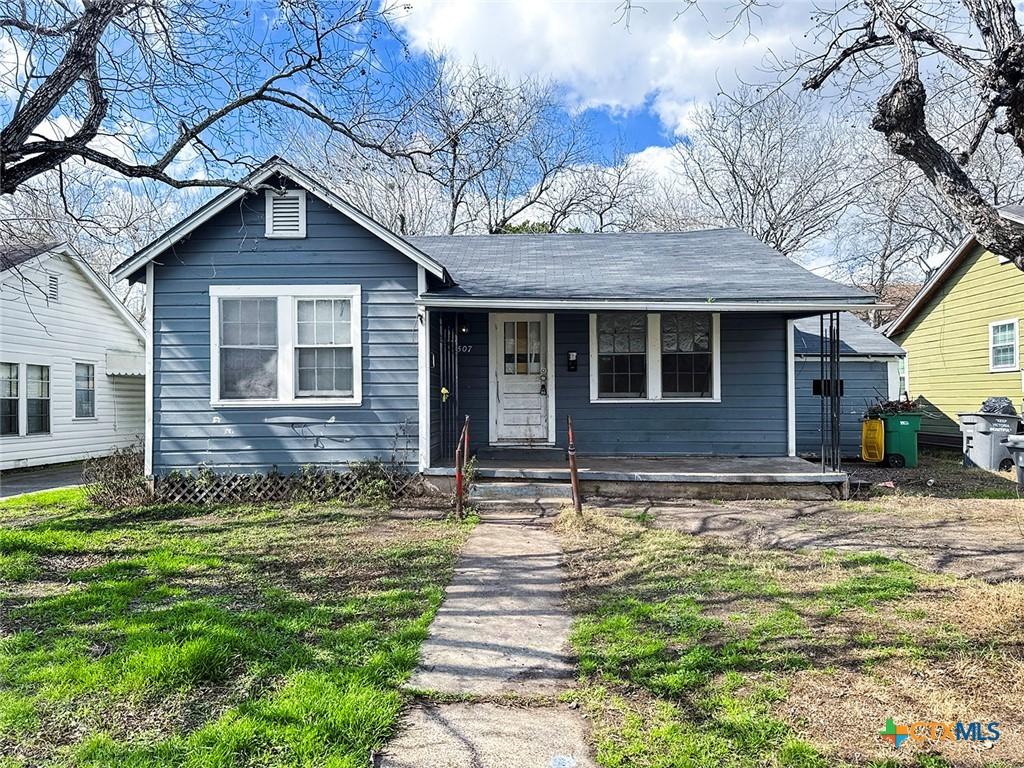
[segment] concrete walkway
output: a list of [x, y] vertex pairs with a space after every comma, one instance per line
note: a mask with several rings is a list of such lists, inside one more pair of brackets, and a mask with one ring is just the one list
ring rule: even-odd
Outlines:
[[9, 470], [0, 473], [0, 498], [7, 498], [21, 494], [80, 485], [82, 481], [83, 462], [69, 463], [32, 469], [20, 470], [13, 471]]
[[[550, 699], [574, 686], [575, 668], [567, 647], [571, 620], [562, 599], [563, 573], [558, 539], [549, 529], [549, 522], [525, 506], [513, 511], [488, 510], [463, 550], [454, 576], [422, 650], [421, 663], [410, 679], [407, 687], [428, 697], [486, 697], [493, 702], [415, 705], [407, 714], [402, 731], [388, 746], [377, 765], [398, 768], [592, 768], [583, 718], [566, 704], [551, 704]], [[529, 703], [530, 697], [543, 697], [544, 706], [500, 706], [492, 701], [505, 696], [520, 697], [520, 703]]]

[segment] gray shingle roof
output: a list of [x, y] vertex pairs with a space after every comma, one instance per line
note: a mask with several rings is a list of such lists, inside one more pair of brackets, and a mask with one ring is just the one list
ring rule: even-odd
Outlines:
[[1008, 204], [1000, 207], [1000, 212], [1003, 217], [1020, 223], [1024, 223], [1024, 205], [1018, 204]]
[[[844, 311], [840, 317], [840, 353], [845, 356], [883, 356], [904, 355], [905, 351], [898, 345], [854, 315]], [[795, 320], [794, 351], [797, 355], [817, 355], [820, 351], [820, 323], [819, 316]]]
[[857, 289], [819, 277], [737, 228], [694, 232], [451, 236], [423, 236], [406, 238], [415, 246], [444, 265], [458, 286], [432, 292], [431, 296], [486, 298], [668, 300], [691, 301], [803, 301], [820, 300], [870, 303], [873, 297]]
[[51, 242], [28, 245], [22, 245], [0, 248], [0, 272], [7, 271], [35, 258], [40, 255], [49, 251], [58, 246], [59, 242]]

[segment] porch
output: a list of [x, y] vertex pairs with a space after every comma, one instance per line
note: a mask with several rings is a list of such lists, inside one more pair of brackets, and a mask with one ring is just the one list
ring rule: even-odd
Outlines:
[[[577, 455], [578, 474], [582, 495], [635, 498], [712, 498], [729, 499], [762, 498], [813, 499], [848, 498], [849, 483], [847, 474], [795, 456], [687, 456], [665, 457]], [[569, 483], [570, 475], [565, 451], [558, 449], [485, 449], [478, 452], [476, 474], [481, 483]], [[437, 484], [447, 487], [456, 474], [453, 464], [449, 462], [428, 468], [424, 473]]]

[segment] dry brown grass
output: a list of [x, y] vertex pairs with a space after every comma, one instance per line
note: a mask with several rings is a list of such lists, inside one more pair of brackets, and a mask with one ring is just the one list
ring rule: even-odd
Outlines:
[[[790, 652], [804, 659], [806, 668], [789, 670], [753, 665], [739, 668], [745, 682], [730, 695], [739, 697], [763, 684], [780, 686], [786, 693], [770, 712], [821, 753], [830, 765], [860, 765], [896, 758], [905, 763], [930, 750], [954, 765], [1024, 765], [1024, 581], [1008, 581], [998, 584], [927, 572], [879, 557], [745, 547], [714, 538], [648, 527], [650, 522], [590, 509], [583, 519], [564, 514], [556, 525], [565, 545], [570, 607], [580, 616], [598, 617], [625, 595], [654, 607], [688, 596], [698, 601], [701, 616], [722, 621], [725, 630], [708, 630], [699, 642], [714, 649], [730, 638], [748, 638], [757, 620], [789, 611], [799, 616], [799, 628], [767, 632], [759, 649], [767, 655]], [[688, 720], [692, 699], [658, 695], [643, 687], [595, 679], [596, 691], [586, 698], [598, 742], [613, 750], [634, 748], [652, 738], [650, 728], [688, 731], [701, 726]], [[920, 720], [1001, 722], [1002, 739], [988, 748], [963, 742], [907, 743], [896, 753], [876, 736], [890, 716], [902, 724]], [[668, 642], [669, 653], [685, 653], [686, 646]], [[725, 679], [721, 675], [709, 684], [710, 692]]]

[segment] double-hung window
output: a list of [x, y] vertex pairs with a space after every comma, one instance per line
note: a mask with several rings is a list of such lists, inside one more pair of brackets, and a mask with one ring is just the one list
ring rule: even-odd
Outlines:
[[591, 401], [705, 401], [716, 402], [720, 399], [718, 349], [719, 317], [716, 313], [696, 312], [645, 313], [641, 312], [612, 312], [591, 314], [591, 359]]
[[19, 404], [19, 365], [15, 363], [3, 362], [0, 366], [0, 435], [20, 435]]
[[304, 299], [296, 299], [297, 333], [297, 343], [295, 354], [297, 372], [296, 397], [351, 397], [353, 393], [353, 359], [352, 298], [326, 298]]
[[712, 394], [712, 319], [709, 313], [680, 313], [662, 313], [660, 321], [662, 389], [662, 398], [710, 398]]
[[274, 400], [277, 396], [278, 360], [277, 299], [273, 297], [225, 298], [219, 300], [219, 332], [220, 398], [224, 400]]
[[50, 432], [51, 425], [50, 410], [50, 367], [46, 366], [29, 364], [26, 368], [26, 404], [27, 408], [26, 425], [26, 434], [45, 434]]
[[1019, 367], [1019, 360], [1018, 319], [1010, 319], [991, 323], [989, 329], [990, 372], [1016, 371]]
[[605, 313], [597, 315], [596, 326], [598, 377], [598, 392], [601, 397], [618, 398], [645, 398], [647, 390], [647, 319], [643, 313]]
[[211, 286], [211, 403], [216, 406], [313, 404], [358, 405], [361, 401], [360, 286]]
[[93, 364], [75, 363], [75, 418], [95, 418], [95, 368]]

